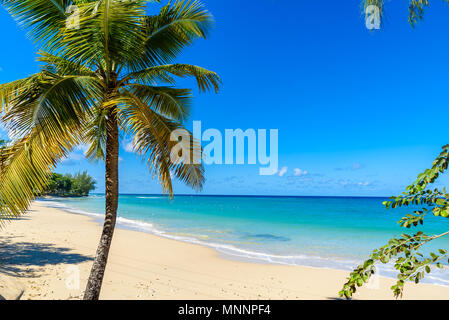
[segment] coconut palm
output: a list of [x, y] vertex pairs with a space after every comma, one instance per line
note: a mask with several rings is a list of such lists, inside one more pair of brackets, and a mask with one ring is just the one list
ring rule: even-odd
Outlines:
[[212, 16], [196, 1], [181, 1], [163, 6], [156, 15], [147, 15], [147, 0], [0, 0], [13, 17], [29, 31], [29, 35], [41, 48], [38, 59], [43, 66], [39, 73], [0, 86], [2, 120], [13, 137], [13, 143], [6, 149], [6, 164], [0, 175], [0, 216], [6, 218], [17, 216], [25, 212], [36, 195], [44, 189], [50, 177], [51, 170], [79, 144], [88, 144], [88, 159], [105, 161], [105, 220], [99, 244], [83, 299], [98, 299], [104, 274], [115, 225], [119, 193], [118, 168], [120, 134], [133, 138], [135, 152], [145, 159], [151, 172], [160, 182], [165, 193], [173, 195], [172, 176], [195, 189], [200, 189], [204, 183], [203, 166], [170, 159], [170, 151], [175, 144], [183, 143], [186, 151], [198, 152], [197, 144], [186, 141], [170, 141], [170, 135], [173, 130], [183, 128], [183, 121], [188, 115], [192, 95], [191, 90], [174, 88], [177, 77], [194, 77], [201, 91], [219, 90], [220, 79], [217, 74], [197, 66], [173, 63], [179, 52], [198, 38], [205, 38], [212, 22]]

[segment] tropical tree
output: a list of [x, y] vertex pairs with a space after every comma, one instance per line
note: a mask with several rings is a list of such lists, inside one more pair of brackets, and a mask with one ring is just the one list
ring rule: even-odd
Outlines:
[[116, 221], [119, 192], [118, 167], [120, 134], [133, 138], [135, 151], [147, 162], [150, 171], [160, 182], [165, 193], [173, 195], [172, 176], [195, 189], [200, 189], [204, 182], [203, 165], [171, 160], [170, 151], [175, 144], [181, 143], [192, 153], [198, 150], [197, 144], [187, 141], [171, 141], [170, 135], [173, 130], [183, 128], [183, 121], [188, 117], [192, 90], [175, 88], [176, 78], [190, 76], [196, 79], [200, 91], [219, 90], [220, 80], [216, 73], [194, 65], [173, 63], [180, 52], [198, 38], [206, 38], [212, 23], [212, 17], [198, 1], [179, 1], [163, 6], [156, 15], [147, 15], [147, 0], [0, 0], [0, 2], [20, 24], [26, 28], [30, 37], [40, 46], [39, 58], [42, 68], [39, 73], [0, 86], [2, 121], [14, 136], [14, 141], [7, 151], [7, 164], [0, 176], [1, 217], [9, 218], [25, 213], [37, 193], [41, 193], [50, 178], [51, 170], [79, 144], [88, 144], [87, 158], [105, 161], [105, 220], [99, 244], [85, 291], [84, 299], [98, 299], [104, 274]]
[[[358, 288], [365, 284], [376, 271], [375, 263], [393, 263], [394, 267], [398, 272], [397, 281], [391, 288], [396, 298], [402, 296], [406, 281], [413, 281], [418, 284], [424, 277], [426, 273], [430, 273], [433, 267], [442, 268], [441, 261], [449, 259], [448, 251], [443, 249], [427, 254], [422, 253], [422, 249], [427, 244], [432, 241], [449, 235], [449, 230], [440, 234], [428, 235], [419, 231], [411, 234], [405, 233], [400, 236], [390, 239], [387, 244], [373, 251], [369, 258], [353, 270], [339, 293], [341, 297], [351, 298]], [[407, 214], [398, 221], [400, 227], [409, 228], [423, 225], [425, 216], [429, 213], [442, 218], [449, 218], [449, 196], [444, 187], [441, 191], [437, 188], [432, 189], [431, 186], [448, 167], [449, 161], [449, 145], [446, 145], [433, 163], [431, 168], [418, 175], [417, 180], [406, 188], [405, 192], [396, 197], [392, 197], [383, 203], [388, 208], [407, 207], [412, 206], [412, 212]], [[424, 10], [430, 3], [426, 0], [411, 0], [409, 6], [409, 23], [413, 26], [423, 18]], [[378, 7], [382, 17], [384, 8], [383, 0], [367, 0], [362, 2], [364, 13], [370, 4]]]
[[71, 195], [76, 196], [88, 196], [88, 195], [90, 191], [95, 189], [95, 185], [96, 183], [93, 178], [89, 175], [88, 176], [87, 171], [83, 171], [82, 173], [79, 172], [70, 177], [72, 181], [72, 184]]
[[72, 187], [72, 180], [69, 176], [56, 173], [52, 173], [50, 180], [48, 182], [47, 186], [43, 191], [44, 194], [50, 194], [54, 195], [63, 196], [69, 195], [70, 191]]
[[77, 197], [88, 196], [89, 192], [94, 189], [96, 183], [93, 178], [85, 171], [81, 173], [79, 172], [74, 175], [68, 174], [63, 175], [58, 173], [53, 173], [46, 187], [42, 193], [46, 195], [65, 196], [72, 196]]

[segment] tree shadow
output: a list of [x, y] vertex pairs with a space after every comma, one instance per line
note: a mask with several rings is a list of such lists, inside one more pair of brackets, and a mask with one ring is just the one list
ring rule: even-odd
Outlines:
[[10, 217], [6, 218], [4, 217], [0, 217], [0, 223], [7, 223], [15, 221], [25, 220], [29, 220], [30, 218], [30, 217], [23, 215], [22, 216], [14, 217]]
[[54, 265], [62, 263], [71, 264], [76, 264], [87, 261], [94, 260], [91, 257], [75, 253], [71, 253], [69, 248], [57, 247], [52, 244], [24, 242], [13, 242], [11, 237], [0, 237], [0, 272], [15, 276], [24, 277], [32, 277], [32, 272], [38, 267], [49, 265]]

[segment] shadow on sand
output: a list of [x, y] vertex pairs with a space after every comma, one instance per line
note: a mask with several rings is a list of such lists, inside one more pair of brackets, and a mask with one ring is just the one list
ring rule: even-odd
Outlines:
[[94, 260], [90, 257], [75, 253], [71, 253], [69, 248], [57, 247], [51, 244], [42, 243], [20, 242], [13, 242], [11, 237], [0, 237], [0, 272], [15, 276], [26, 277], [33, 276], [29, 273], [34, 271], [35, 267], [50, 265], [54, 265], [62, 263], [71, 264], [75, 264], [87, 261]]

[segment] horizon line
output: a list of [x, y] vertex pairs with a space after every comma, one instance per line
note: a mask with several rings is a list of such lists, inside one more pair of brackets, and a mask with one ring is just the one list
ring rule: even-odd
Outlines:
[[[234, 194], [175, 194], [172, 196], [187, 196], [210, 197], [276, 197], [281, 198], [279, 197], [290, 198], [390, 198], [390, 196], [356, 196], [334, 195], [252, 195], [244, 194], [240, 195]], [[167, 194], [155, 193], [119, 193], [119, 195], [139, 195], [152, 196], [169, 197]], [[89, 195], [104, 195], [105, 193], [98, 192], [94, 192]]]

